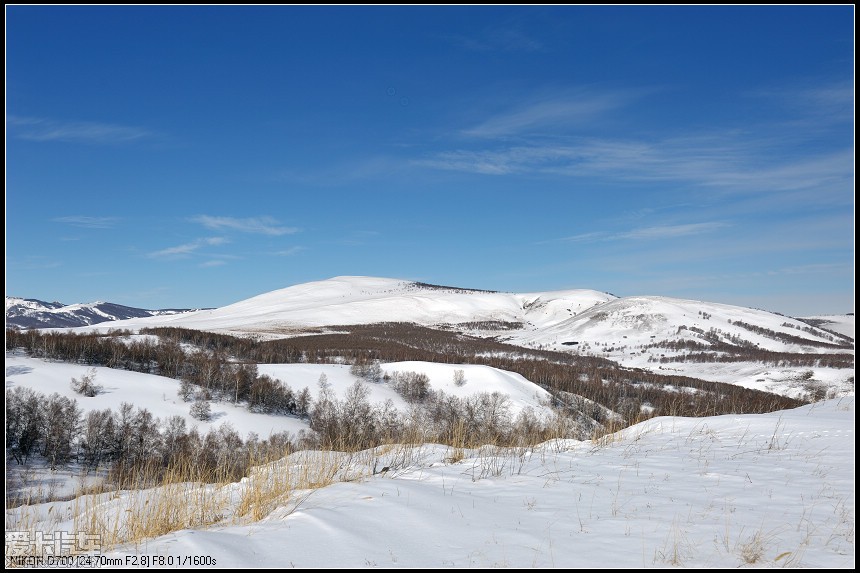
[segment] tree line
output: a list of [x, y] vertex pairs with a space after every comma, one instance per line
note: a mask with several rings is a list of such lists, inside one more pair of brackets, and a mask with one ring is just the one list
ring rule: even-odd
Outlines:
[[[373, 325], [334, 326], [329, 333], [266, 341], [178, 328], [145, 329], [140, 337], [7, 330], [7, 349], [21, 348], [31, 356], [56, 359], [83, 364], [96, 364], [162, 375], [186, 381], [192, 394], [200, 388], [214, 398], [248, 403], [253, 410], [303, 415], [295, 390], [290, 396], [283, 384], [256, 374], [256, 363], [368, 363], [412, 360], [456, 364], [481, 364], [515, 372], [555, 394], [561, 391], [579, 395], [615, 411], [632, 400], [648, 407], [655, 414], [696, 416], [735, 413], [760, 413], [800, 406], [800, 401], [733, 385], [625, 368], [603, 358], [524, 348], [495, 341], [406, 323], [381, 323]], [[694, 388], [698, 391], [682, 394], [662, 390], [666, 386]], [[840, 363], [848, 357], [825, 358]], [[625, 422], [634, 423], [638, 417], [633, 415]], [[802, 357], [806, 355], [793, 355], [782, 358]]]

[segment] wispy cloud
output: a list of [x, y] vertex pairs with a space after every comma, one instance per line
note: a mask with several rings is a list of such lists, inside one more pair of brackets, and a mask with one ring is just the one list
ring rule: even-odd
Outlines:
[[711, 232], [731, 226], [728, 222], [719, 221], [656, 226], [635, 228], [627, 231], [613, 233], [603, 232], [592, 232], [565, 237], [542, 242], [537, 244], [565, 242], [574, 243], [588, 243], [627, 240], [651, 240], [668, 239], [686, 236], [698, 235]]
[[537, 242], [536, 244], [544, 244], [561, 242], [584, 243], [599, 242], [608, 240], [609, 234], [604, 232], [589, 232], [550, 240]]
[[654, 142], [609, 140], [578, 140], [568, 145], [539, 144], [478, 151], [460, 150], [439, 153], [431, 157], [415, 160], [414, 165], [438, 169], [493, 175], [524, 174], [551, 174], [568, 177], [602, 176], [618, 181], [675, 181], [732, 192], [773, 192], [853, 185], [853, 150], [847, 149], [830, 151], [814, 156], [798, 157], [791, 149], [776, 157], [768, 143], [726, 136], [715, 137], [681, 138]]
[[544, 50], [544, 44], [534, 37], [525, 33], [518, 27], [514, 25], [491, 26], [469, 36], [463, 35], [445, 35], [444, 39], [455, 45], [469, 50], [481, 52], [532, 52]]
[[773, 271], [768, 271], [768, 274], [775, 275], [823, 275], [826, 273], [835, 274], [839, 273], [854, 276], [854, 265], [848, 262], [842, 263], [819, 263], [786, 267], [781, 268]]
[[6, 263], [8, 267], [12, 267], [24, 270], [37, 270], [57, 268], [63, 266], [62, 262], [54, 260], [50, 260], [46, 257], [42, 256], [27, 256], [20, 259], [11, 259], [7, 258]]
[[348, 236], [336, 242], [338, 244], [349, 246], [363, 246], [367, 244], [375, 238], [381, 236], [382, 232], [371, 230], [358, 230], [353, 232]]
[[7, 123], [13, 136], [19, 139], [34, 141], [55, 141], [97, 144], [110, 144], [127, 143], [154, 136], [153, 132], [144, 128], [107, 123], [84, 121], [66, 121], [34, 117], [8, 116]]
[[277, 236], [288, 234], [294, 234], [300, 231], [300, 228], [281, 226], [277, 220], [267, 216], [262, 217], [244, 218], [225, 217], [205, 215], [201, 215], [191, 218], [191, 221], [202, 225], [207, 228], [215, 230], [223, 230], [227, 229], [241, 232]]
[[226, 261], [222, 260], [210, 260], [197, 265], [201, 268], [208, 268], [221, 266], [226, 265]]
[[[565, 178], [591, 178], [608, 182], [671, 182], [699, 188], [702, 192], [756, 196], [779, 192], [781, 200], [803, 205], [819, 200], [843, 204], [853, 200], [854, 166], [854, 151], [848, 130], [853, 124], [854, 85], [811, 81], [801, 87], [750, 91], [743, 95], [760, 100], [761, 110], [734, 126], [717, 125], [684, 132], [671, 125], [644, 132], [632, 113], [637, 102], [660, 89], [641, 87], [631, 90], [605, 89], [595, 86], [578, 87], [559, 93], [544, 92], [502, 112], [488, 115], [481, 121], [454, 132], [462, 137], [451, 140], [449, 147], [412, 159], [411, 166], [497, 176], [532, 175]], [[605, 122], [620, 121], [622, 112], [630, 118], [632, 129], [620, 135], [606, 135]]]
[[157, 251], [149, 253], [149, 258], [178, 258], [187, 256], [192, 254], [204, 247], [221, 245], [229, 242], [226, 238], [220, 237], [211, 237], [209, 238], [203, 238], [187, 243], [167, 248]]
[[489, 118], [477, 125], [462, 132], [465, 136], [481, 138], [491, 138], [515, 135], [523, 135], [538, 131], [557, 131], [561, 129], [567, 129], [596, 121], [610, 111], [627, 105], [645, 92], [641, 90], [630, 90], [623, 92], [600, 91], [583, 89], [530, 102]]
[[577, 159], [575, 149], [566, 147], [548, 145], [544, 146], [518, 146], [505, 149], [476, 151], [460, 150], [439, 153], [432, 157], [413, 161], [415, 165], [444, 170], [469, 172], [492, 175], [504, 175], [516, 173], [531, 173], [557, 169], [568, 166]]
[[728, 223], [715, 221], [716, 222], [693, 223], [689, 224], [658, 226], [639, 228], [617, 235], [621, 239], [642, 240], [672, 238], [707, 233], [730, 226]]
[[795, 122], [814, 123], [827, 126], [837, 123], [843, 123], [847, 126], [853, 125], [854, 113], [854, 86], [849, 83], [835, 83], [821, 82], [811, 86], [790, 87], [782, 86], [778, 88], [756, 90], [748, 94], [754, 97], [763, 99], [778, 106], [791, 111]]
[[276, 256], [293, 256], [297, 254], [306, 250], [306, 247], [300, 246], [295, 246], [282, 250], [271, 253]]
[[65, 216], [63, 217], [57, 217], [52, 219], [53, 222], [68, 224], [76, 227], [98, 229], [105, 229], [114, 227], [119, 222], [119, 218], [115, 217], [72, 216]]

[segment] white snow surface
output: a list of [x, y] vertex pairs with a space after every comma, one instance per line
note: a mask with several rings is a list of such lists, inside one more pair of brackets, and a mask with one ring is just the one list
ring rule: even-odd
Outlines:
[[[511, 414], [515, 417], [526, 408], [532, 408], [536, 415], [549, 414], [547, 406], [552, 398], [550, 393], [519, 374], [491, 367], [478, 365], [464, 365], [432, 363], [416, 361], [386, 363], [382, 368], [386, 373], [401, 372], [415, 372], [427, 374], [432, 389], [462, 398], [479, 393], [500, 393], [509, 397]], [[454, 375], [457, 370], [463, 370], [465, 382], [461, 387], [454, 383]]]
[[370, 277], [336, 277], [331, 279], [297, 285], [263, 294], [224, 307], [180, 315], [119, 321], [84, 328], [90, 330], [105, 331], [110, 328], [137, 328], [160, 325], [215, 331], [250, 332], [274, 332], [304, 327], [392, 322], [411, 322], [432, 325], [479, 321], [532, 321], [543, 328], [594, 306], [614, 299], [613, 295], [591, 290], [569, 290], [546, 293], [520, 294], [429, 288], [410, 281]]
[[[597, 442], [553, 441], [525, 450], [468, 449], [460, 461], [452, 461], [452, 450], [441, 445], [341, 457], [339, 463], [354, 464], [350, 479], [317, 490], [297, 490], [259, 522], [233, 518], [231, 512], [250, 480], [222, 487], [226, 502], [223, 522], [207, 528], [186, 529], [106, 552], [105, 557], [129, 564], [143, 556], [169, 556], [177, 560], [203, 555], [217, 567], [242, 568], [275, 567], [364, 568], [538, 567], [542, 568], [771, 567], [854, 568], [854, 398], [850, 397], [762, 415], [729, 415], [706, 418], [658, 417]], [[46, 519], [73, 511], [73, 502], [56, 502], [7, 511], [7, 531], [20, 519]], [[161, 496], [159, 488], [138, 493], [125, 492], [101, 500], [100, 511], [121, 516], [132, 496]], [[277, 472], [307, 464], [311, 453], [299, 451], [272, 467]], [[53, 531], [72, 530], [72, 521], [59, 521], [50, 527]], [[364, 477], [358, 477], [361, 463], [367, 464]], [[375, 474], [370, 470], [384, 466], [389, 470]]]
[[[398, 279], [347, 276], [292, 286], [219, 308], [182, 314], [109, 322], [73, 329], [78, 332], [106, 332], [113, 328], [137, 329], [148, 326], [172, 326], [242, 335], [249, 334], [265, 337], [292, 337], [306, 328], [386, 322], [412, 322], [431, 327], [490, 321], [521, 323], [521, 328], [495, 330], [469, 325], [461, 329], [483, 336], [494, 336], [511, 344], [601, 356], [625, 366], [658, 372], [672, 369], [707, 380], [740, 384], [750, 387], [771, 387], [773, 392], [791, 396], [803, 395], [793, 384], [779, 380], [798, 377], [806, 368], [792, 368], [790, 374], [771, 381], [768, 366], [750, 367], [741, 370], [723, 363], [686, 364], [657, 362], [661, 356], [673, 354], [664, 348], [647, 346], [665, 341], [703, 341], [698, 331], [715, 331], [722, 342], [731, 342], [733, 337], [772, 352], [854, 354], [854, 349], [831, 346], [842, 341], [819, 329], [814, 329], [797, 319], [760, 310], [710, 302], [655, 296], [634, 296], [622, 298], [589, 289], [519, 294], [438, 288]], [[845, 393], [854, 369], [815, 368], [816, 379], [828, 383], [838, 395]], [[853, 336], [853, 316], [826, 317], [835, 331]], [[772, 337], [740, 326], [738, 321], [800, 339], [796, 342]]]
[[[295, 433], [309, 428], [307, 421], [292, 416], [270, 415], [249, 412], [242, 404], [237, 405], [227, 402], [211, 401], [212, 417], [211, 421], [197, 421], [189, 415], [191, 403], [183, 402], [178, 396], [179, 381], [172, 378], [95, 366], [95, 382], [103, 386], [104, 392], [93, 397], [85, 397], [74, 392], [70, 385], [71, 378], [79, 378], [91, 371], [89, 366], [43, 360], [6, 352], [6, 389], [21, 385], [46, 394], [57, 393], [77, 401], [84, 414], [92, 410], [110, 408], [117, 411], [120, 403], [127, 402], [137, 407], [148, 409], [154, 416], [164, 419], [174, 415], [183, 416], [189, 428], [196, 425], [202, 433], [227, 422], [244, 438], [251, 431], [264, 438], [273, 433], [285, 431]], [[518, 374], [486, 366], [441, 364], [414, 361], [382, 364], [384, 373], [415, 372], [428, 374], [430, 387], [460, 397], [483, 393], [499, 392], [509, 397], [509, 410], [514, 419], [524, 408], [531, 408], [538, 417], [545, 418], [550, 415], [548, 392]], [[259, 364], [257, 373], [267, 375], [288, 385], [296, 392], [308, 387], [315, 400], [318, 393], [320, 375], [325, 374], [332, 393], [341, 400], [358, 378], [350, 373], [350, 366], [333, 364]], [[379, 383], [364, 383], [369, 391], [368, 402], [382, 406], [388, 399], [402, 413], [409, 412], [409, 405], [389, 384]], [[456, 387], [453, 380], [455, 370], [464, 370], [466, 384]]]
[[806, 318], [816, 319], [825, 321], [821, 326], [829, 330], [855, 338], [855, 320], [853, 314], [847, 314], [845, 315], [820, 315], [805, 317]]
[[31, 358], [6, 352], [6, 390], [19, 386], [27, 387], [47, 395], [54, 393], [76, 400], [85, 415], [90, 411], [110, 408], [117, 412], [122, 401], [130, 403], [136, 408], [144, 408], [163, 420], [174, 415], [183, 416], [189, 429], [195, 425], [203, 433], [228, 421], [243, 438], [250, 432], [256, 432], [262, 439], [273, 433], [285, 431], [296, 432], [307, 428], [307, 424], [294, 417], [268, 415], [249, 412], [244, 406], [221, 402], [211, 402], [212, 421], [201, 421], [191, 417], [189, 413], [191, 403], [183, 402], [177, 394], [179, 381], [171, 378], [104, 367], [95, 367], [95, 383], [103, 386], [104, 392], [93, 397], [85, 397], [74, 392], [70, 386], [71, 378], [79, 378], [89, 372], [92, 367], [82, 365]]

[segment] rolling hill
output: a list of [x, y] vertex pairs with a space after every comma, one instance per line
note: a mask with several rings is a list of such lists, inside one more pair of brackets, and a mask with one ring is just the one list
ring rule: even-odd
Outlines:
[[78, 329], [102, 332], [115, 328], [136, 330], [149, 327], [176, 327], [270, 339], [344, 331], [343, 326], [385, 323], [406, 323], [493, 340], [526, 348], [559, 351], [575, 355], [602, 357], [626, 367], [724, 382], [794, 397], [821, 390], [841, 394], [853, 392], [853, 314], [834, 319], [797, 319], [761, 310], [716, 303], [657, 296], [620, 297], [593, 290], [570, 290], [529, 293], [505, 293], [432, 285], [396, 279], [368, 277], [338, 277], [272, 291], [224, 307], [180, 314], [126, 319]]

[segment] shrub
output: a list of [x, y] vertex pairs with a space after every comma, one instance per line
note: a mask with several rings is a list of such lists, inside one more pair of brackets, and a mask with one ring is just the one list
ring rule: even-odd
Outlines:
[[211, 417], [211, 408], [209, 403], [205, 398], [198, 396], [195, 400], [190, 409], [190, 415], [196, 419], [203, 421], [208, 421]]
[[77, 393], [87, 397], [94, 397], [103, 391], [103, 387], [95, 383], [96, 372], [95, 368], [91, 368], [86, 374], [82, 375], [80, 379], [74, 378], [71, 379], [71, 388]]

